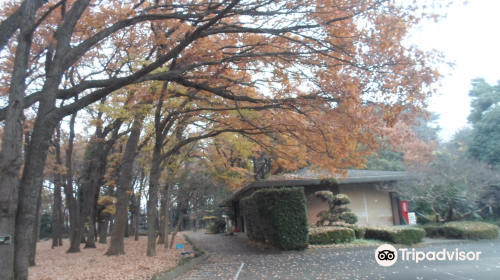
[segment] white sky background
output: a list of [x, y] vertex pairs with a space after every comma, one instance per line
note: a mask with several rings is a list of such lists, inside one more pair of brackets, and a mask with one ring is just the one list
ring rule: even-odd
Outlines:
[[498, 13], [500, 9], [500, 0], [471, 0], [465, 5], [459, 0], [447, 11], [448, 17], [437, 23], [431, 22], [425, 23], [420, 30], [413, 33], [413, 37], [408, 40], [409, 43], [415, 44], [424, 50], [436, 49], [444, 52], [448, 61], [455, 61], [455, 68], [451, 70], [446, 68], [439, 70], [444, 74], [449, 74], [443, 79], [440, 95], [432, 98], [428, 109], [441, 115], [439, 126], [443, 127], [440, 136], [443, 140], [447, 140], [460, 128], [467, 125], [467, 117], [470, 111], [470, 99], [467, 94], [471, 88], [470, 80], [477, 77], [483, 77], [491, 84], [495, 84], [500, 77], [500, 19]]

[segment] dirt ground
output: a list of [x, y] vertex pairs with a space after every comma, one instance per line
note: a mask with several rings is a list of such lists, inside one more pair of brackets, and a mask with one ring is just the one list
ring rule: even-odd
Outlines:
[[[133, 237], [125, 238], [125, 255], [108, 257], [104, 255], [108, 248], [109, 244], [109, 236], [108, 239], [108, 244], [102, 244], [96, 243], [97, 249], [82, 249], [82, 253], [75, 253], [69, 254], [65, 253], [69, 247], [69, 240], [64, 239], [62, 247], [51, 248], [52, 241], [40, 241], [37, 245], [36, 266], [29, 269], [29, 279], [37, 280], [60, 279], [149, 279], [156, 274], [167, 270], [176, 266], [180, 258], [176, 249], [175, 244], [185, 243], [186, 250], [191, 250], [191, 247], [185, 240], [181, 232], [175, 238], [174, 247], [172, 250], [163, 249], [163, 244], [156, 246], [157, 255], [151, 258], [146, 256], [147, 236], [141, 236], [138, 241], [134, 241]], [[84, 244], [80, 246], [83, 248]]]

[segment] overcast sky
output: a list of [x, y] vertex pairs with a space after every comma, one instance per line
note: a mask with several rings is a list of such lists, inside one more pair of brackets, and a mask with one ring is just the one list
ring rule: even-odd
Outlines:
[[431, 99], [429, 110], [442, 114], [439, 124], [442, 128], [441, 137], [446, 141], [457, 130], [467, 124], [467, 117], [470, 111], [470, 100], [467, 94], [471, 88], [470, 80], [476, 77], [484, 77], [491, 85], [500, 79], [500, 18], [498, 14], [500, 10], [500, 0], [471, 0], [465, 5], [460, 0], [448, 10], [448, 17], [437, 23], [426, 23], [421, 30], [416, 32], [409, 41], [418, 45], [424, 50], [437, 49], [445, 52], [448, 60], [454, 61], [456, 65], [453, 70], [445, 69], [441, 71], [449, 74], [443, 81], [440, 95]]

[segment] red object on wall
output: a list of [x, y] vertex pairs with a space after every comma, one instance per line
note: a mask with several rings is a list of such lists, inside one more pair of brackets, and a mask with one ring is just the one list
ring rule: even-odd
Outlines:
[[409, 209], [409, 205], [407, 201], [406, 200], [402, 200], [404, 201], [401, 201], [401, 213], [406, 222], [406, 224], [409, 224], [409, 219], [408, 215]]

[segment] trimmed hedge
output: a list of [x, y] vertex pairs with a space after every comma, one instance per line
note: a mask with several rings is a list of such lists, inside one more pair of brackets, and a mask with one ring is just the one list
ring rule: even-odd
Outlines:
[[448, 238], [453, 239], [471, 239], [475, 240], [482, 239], [497, 239], [499, 236], [499, 227], [491, 224], [482, 222], [464, 221], [459, 221], [455, 222], [451, 222], [444, 224], [440, 226], [434, 225], [423, 226], [422, 228], [426, 231], [426, 236], [431, 238], [440, 237]]
[[265, 242], [281, 250], [304, 249], [307, 245], [308, 241], [309, 231], [306, 210], [306, 199], [303, 187], [294, 187], [292, 188], [275, 188], [263, 189], [255, 192], [249, 197], [242, 199], [240, 203], [245, 225], [245, 230], [249, 239]]
[[342, 227], [319, 227], [310, 229], [309, 236], [309, 244], [324, 244], [343, 243], [347, 243], [352, 242], [355, 238], [355, 233], [353, 229]]
[[431, 238], [444, 237], [441, 227], [436, 225], [428, 225], [424, 226], [421, 226], [422, 229], [424, 229], [426, 233], [426, 237]]
[[359, 227], [356, 225], [343, 222], [336, 222], [334, 223], [330, 223], [332, 224], [328, 226], [331, 227], [340, 227], [349, 228], [353, 230], [354, 230], [356, 238], [359, 239], [365, 238], [364, 237], [365, 233], [365, 229], [363, 227]]
[[406, 227], [398, 226], [394, 227], [388, 226], [386, 227], [363, 227], [366, 231], [364, 236], [368, 239], [377, 239], [387, 241], [398, 244], [404, 244], [409, 245], [421, 242], [425, 236], [425, 232], [422, 228]]
[[358, 227], [353, 229], [355, 233], [357, 239], [361, 239], [365, 237], [366, 229], [362, 227]]

